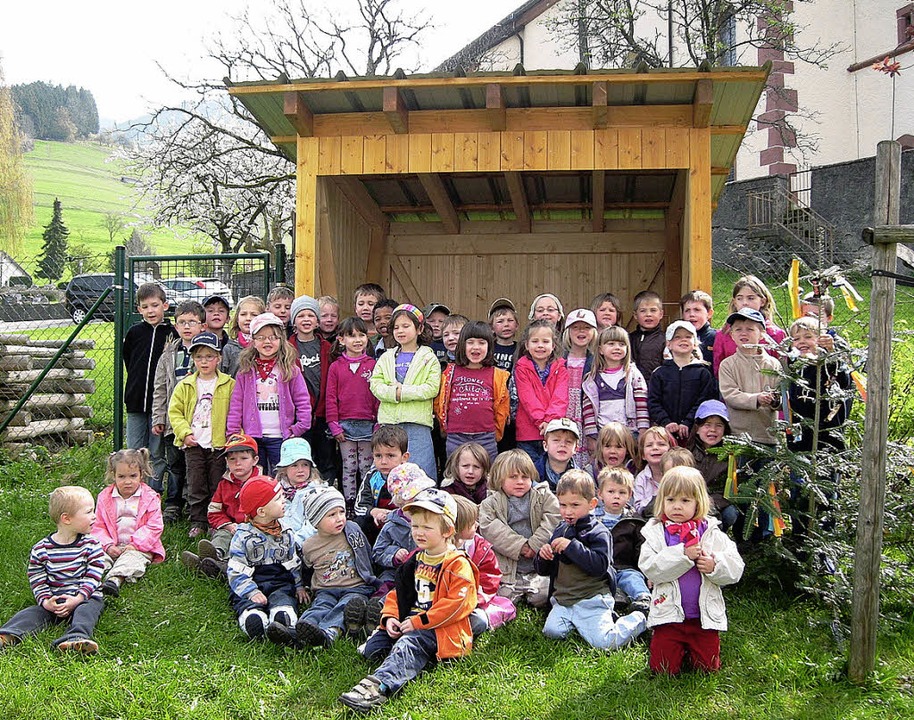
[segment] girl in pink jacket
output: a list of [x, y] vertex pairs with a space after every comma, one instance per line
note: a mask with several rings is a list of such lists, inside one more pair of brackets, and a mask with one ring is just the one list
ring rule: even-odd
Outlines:
[[148, 449], [142, 448], [121, 450], [108, 456], [105, 478], [113, 482], [98, 495], [95, 521], [90, 532], [103, 547], [106, 576], [101, 588], [104, 594], [117, 597], [124, 581], [134, 582], [144, 575], [149, 562], [158, 563], [164, 561], [165, 553], [161, 540], [163, 522], [159, 495], [147, 485], [146, 480], [153, 476]]
[[564, 359], [559, 357], [558, 342], [555, 326], [548, 320], [534, 320], [525, 330], [519, 343], [520, 355], [514, 367], [512, 379], [517, 398], [516, 423], [517, 448], [525, 451], [535, 463], [544, 454], [543, 435], [546, 426], [551, 420], [565, 417], [568, 404], [568, 374]]

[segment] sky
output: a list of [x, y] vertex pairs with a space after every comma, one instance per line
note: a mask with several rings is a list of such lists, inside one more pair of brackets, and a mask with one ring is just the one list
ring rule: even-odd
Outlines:
[[[229, 16], [248, 8], [253, 15], [262, 12], [268, 0], [156, 0], [149, 2], [98, 0], [88, 3], [59, 0], [45, 0], [41, 2], [5, 2], [0, 25], [0, 60], [7, 85], [38, 81], [83, 87], [93, 92], [101, 119], [121, 122], [139, 117], [149, 109], [180, 101], [180, 89], [168, 82], [156, 63], [163, 65], [171, 74], [181, 78], [220, 77], [221, 69], [204, 63], [205, 42], [218, 28], [230, 26]], [[394, 0], [406, 10], [427, 12], [436, 27], [427, 34], [419, 58], [421, 70], [429, 70], [524, 3], [518, 0]], [[340, 0], [308, 0], [335, 9]]]

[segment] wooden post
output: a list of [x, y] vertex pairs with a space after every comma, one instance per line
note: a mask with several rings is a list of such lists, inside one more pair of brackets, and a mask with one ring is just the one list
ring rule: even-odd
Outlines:
[[[896, 271], [896, 243], [873, 233], [873, 272], [870, 312], [869, 350], [864, 442], [862, 447], [860, 505], [855, 551], [850, 653], [848, 669], [849, 679], [855, 683], [865, 682], [874, 669], [879, 611], [880, 577], [880, 563], [882, 546], [889, 400], [891, 371], [891, 345], [895, 298], [895, 280], [876, 273]], [[895, 141], [882, 141], [877, 146], [874, 225], [897, 225], [899, 221], [901, 146]]]

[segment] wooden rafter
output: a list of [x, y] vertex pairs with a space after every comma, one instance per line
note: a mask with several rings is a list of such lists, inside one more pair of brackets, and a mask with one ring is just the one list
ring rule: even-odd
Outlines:
[[303, 93], [299, 92], [286, 92], [283, 97], [284, 114], [287, 119], [294, 128], [299, 136], [305, 137], [309, 137], [313, 135], [314, 116], [308, 106]]
[[486, 87], [486, 107], [487, 115], [490, 120], [490, 126], [493, 131], [504, 131], [506, 128], [506, 114], [503, 90], [501, 85], [497, 84], [488, 84]]
[[607, 127], [608, 118], [608, 87], [605, 81], [593, 83], [592, 100], [592, 124], [595, 129]]
[[460, 220], [456, 210], [448, 194], [441, 176], [436, 173], [420, 173], [418, 176], [419, 180], [446, 229], [453, 234], [460, 234]]
[[509, 172], [504, 175], [511, 199], [512, 206], [521, 232], [531, 232], [532, 215], [520, 172]]
[[391, 127], [396, 134], [405, 134], [409, 132], [409, 112], [404, 99], [403, 93], [396, 87], [385, 87], [383, 91], [383, 111]]
[[697, 82], [693, 98], [693, 112], [692, 123], [694, 127], [704, 128], [709, 127], [712, 108], [713, 106], [713, 88], [712, 81], [707, 79], [702, 79]]
[[388, 218], [381, 210], [361, 181], [354, 177], [348, 176], [334, 176], [332, 180], [366, 223], [373, 227], [385, 229], [389, 226]]
[[592, 228], [593, 232], [603, 232], [605, 225], [604, 221], [605, 203], [605, 171], [601, 170], [595, 170], [592, 174]]

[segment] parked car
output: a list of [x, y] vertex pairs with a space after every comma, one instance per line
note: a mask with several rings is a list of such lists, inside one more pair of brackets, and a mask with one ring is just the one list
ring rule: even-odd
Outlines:
[[[65, 307], [75, 323], [82, 322], [87, 312], [106, 289], [113, 286], [115, 277], [114, 273], [91, 273], [76, 276], [69, 282], [65, 290]], [[105, 321], [113, 321], [115, 314], [114, 294], [110, 293], [105, 299], [96, 312], [94, 319]], [[178, 303], [189, 298], [180, 293], [163, 285], [169, 305], [167, 313], [173, 315], [174, 309]], [[134, 279], [134, 294], [141, 281]]]
[[230, 288], [218, 278], [192, 277], [177, 277], [160, 281], [167, 287], [186, 296], [188, 299], [195, 300], [202, 303], [205, 298], [214, 295], [218, 295], [226, 299], [231, 309], [234, 305], [234, 299]]

